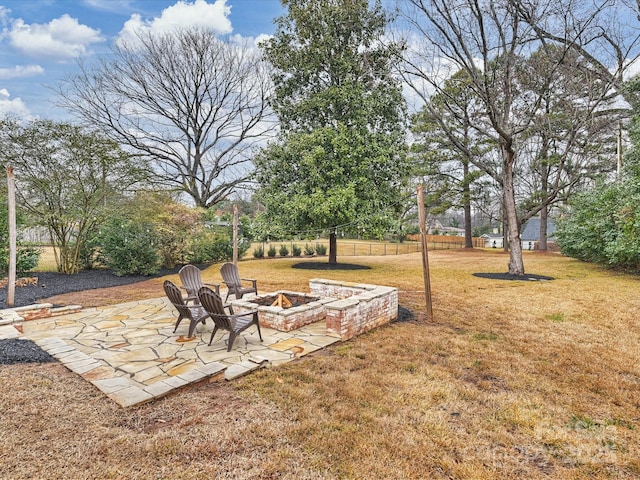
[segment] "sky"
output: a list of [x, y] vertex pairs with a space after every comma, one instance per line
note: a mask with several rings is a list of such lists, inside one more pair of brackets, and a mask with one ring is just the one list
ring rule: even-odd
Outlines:
[[107, 54], [113, 43], [128, 38], [138, 29], [162, 31], [178, 26], [209, 26], [221, 35], [236, 35], [256, 40], [276, 32], [273, 20], [284, 13], [280, 0], [0, 0], [0, 118], [7, 114], [23, 119], [44, 118], [58, 120], [65, 119], [66, 113], [55, 105], [55, 94], [53, 90], [61, 79], [76, 72], [79, 59], [90, 61], [98, 56]]

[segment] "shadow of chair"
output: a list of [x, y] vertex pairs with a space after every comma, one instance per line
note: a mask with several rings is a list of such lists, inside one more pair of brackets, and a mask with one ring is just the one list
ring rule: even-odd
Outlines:
[[[227, 286], [228, 290], [225, 301], [228, 299], [229, 295], [234, 294], [235, 298], [238, 299], [242, 298], [244, 294], [253, 293], [257, 294], [257, 280], [248, 278], [240, 278], [237, 266], [232, 263], [226, 263], [221, 266], [220, 272], [223, 279], [223, 283]], [[245, 282], [251, 282], [252, 286], [251, 287], [242, 285], [243, 280]]]
[[245, 330], [251, 326], [256, 325], [261, 343], [263, 341], [259, 323], [257, 310], [238, 314], [227, 314], [224, 309], [225, 308], [220, 295], [209, 288], [205, 286], [199, 290], [198, 295], [202, 306], [213, 320], [215, 325], [209, 343], [210, 346], [218, 329], [229, 331], [228, 347], [226, 351], [230, 351], [238, 334]]
[[166, 280], [163, 285], [165, 293], [174, 307], [175, 307], [179, 315], [173, 332], [175, 333], [179, 325], [183, 319], [189, 320], [188, 338], [192, 338], [197, 324], [201, 322], [204, 324], [209, 315], [207, 311], [199, 305], [188, 305], [180, 290], [173, 282]]
[[203, 286], [213, 287], [218, 294], [219, 292], [219, 284], [202, 283], [201, 270], [197, 267], [188, 263], [187, 265], [183, 266], [178, 273], [182, 284], [182, 288], [185, 290], [187, 295], [185, 300], [194, 302], [195, 304], [199, 304], [198, 293], [199, 289]]

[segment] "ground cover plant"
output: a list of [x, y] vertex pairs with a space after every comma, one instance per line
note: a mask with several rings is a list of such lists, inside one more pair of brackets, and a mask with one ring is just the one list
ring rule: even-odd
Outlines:
[[[240, 263], [242, 276], [258, 278], [263, 291], [298, 288], [314, 276], [398, 286], [400, 304], [414, 313], [414, 321], [394, 323], [283, 366], [260, 371], [230, 383], [202, 385], [126, 411], [58, 364], [0, 366], [0, 409], [0, 478], [390, 478], [554, 478], [638, 478], [640, 474], [640, 373], [639, 278], [554, 254], [524, 253], [528, 272], [555, 278], [551, 281], [506, 281], [472, 276], [479, 272], [504, 272], [508, 257], [500, 251], [433, 251], [430, 256], [434, 321], [425, 323], [420, 254], [385, 257], [345, 257], [341, 261], [371, 267], [358, 270], [315, 271], [290, 267], [306, 259], [294, 258], [252, 260]], [[54, 303], [106, 304], [162, 294], [160, 277], [126, 287], [115, 287], [54, 297]], [[219, 264], [203, 272], [204, 281], [220, 281]]]

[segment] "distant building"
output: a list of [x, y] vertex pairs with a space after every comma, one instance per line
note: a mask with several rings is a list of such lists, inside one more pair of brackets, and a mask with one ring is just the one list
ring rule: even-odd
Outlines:
[[[523, 250], [537, 250], [540, 238], [540, 228], [541, 220], [539, 217], [535, 217], [526, 222], [522, 230], [521, 237], [521, 246]], [[555, 244], [555, 235], [556, 227], [555, 222], [551, 219], [547, 219], [547, 241], [551, 250]]]
[[484, 234], [480, 237], [484, 239], [484, 248], [503, 248], [504, 239], [502, 234], [492, 233], [490, 234]]
[[[540, 233], [540, 223], [541, 219], [538, 217], [533, 217], [523, 227], [521, 235], [521, 248], [524, 250], [537, 250], [539, 247]], [[504, 242], [503, 234], [498, 234], [496, 228], [492, 234], [485, 234], [480, 237], [484, 239], [484, 248], [503, 248]], [[551, 251], [555, 249], [555, 233], [556, 227], [555, 223], [552, 219], [548, 219], [547, 224], [547, 237], [548, 247]]]

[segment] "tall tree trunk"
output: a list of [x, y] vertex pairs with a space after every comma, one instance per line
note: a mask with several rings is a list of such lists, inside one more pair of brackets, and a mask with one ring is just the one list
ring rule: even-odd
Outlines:
[[506, 146], [502, 146], [503, 164], [504, 209], [508, 225], [509, 249], [510, 256], [509, 267], [509, 274], [516, 275], [525, 275], [520, 236], [520, 224], [517, 213], [517, 207], [515, 199], [514, 184], [514, 173], [513, 169], [515, 153]]
[[548, 216], [548, 206], [544, 205], [540, 213], [540, 223], [539, 236], [538, 249], [542, 251], [547, 251], [548, 247], [547, 242]]
[[329, 240], [329, 264], [337, 264], [337, 236], [334, 230], [330, 233]]
[[465, 161], [463, 164], [463, 173], [464, 177], [463, 184], [463, 193], [462, 200], [463, 198], [464, 221], [465, 248], [473, 248], [471, 218], [471, 197], [469, 175], [469, 164]]

